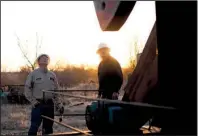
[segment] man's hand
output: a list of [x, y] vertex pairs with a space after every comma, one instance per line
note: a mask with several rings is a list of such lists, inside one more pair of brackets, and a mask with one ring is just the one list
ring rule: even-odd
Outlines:
[[33, 103], [32, 107], [34, 108], [38, 107], [40, 103], [37, 101]]
[[101, 95], [98, 95], [97, 97], [98, 99], [101, 98]]
[[59, 113], [62, 115], [64, 112], [64, 107], [62, 107], [59, 109]]
[[115, 92], [114, 92], [112, 96], [113, 101], [114, 100], [118, 100], [119, 93]]
[[59, 109], [57, 109], [60, 114], [63, 114], [64, 112], [64, 108], [63, 103], [62, 105], [61, 103], [57, 105], [57, 108]]
[[59, 106], [58, 110], [61, 116], [59, 119], [59, 122], [63, 122], [62, 121], [64, 110], [64, 106], [61, 104], [59, 104], [58, 108]]

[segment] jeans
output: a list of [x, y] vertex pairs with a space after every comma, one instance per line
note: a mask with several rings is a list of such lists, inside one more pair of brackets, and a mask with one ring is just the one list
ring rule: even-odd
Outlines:
[[50, 102], [44, 103], [40, 103], [39, 105], [32, 109], [31, 118], [31, 125], [29, 130], [28, 135], [37, 135], [37, 132], [40, 125], [43, 120], [42, 133], [43, 135], [48, 134], [52, 134], [53, 132], [53, 121], [51, 121], [47, 119], [42, 118], [41, 115], [47, 116], [48, 117], [54, 119], [54, 105], [52, 101]]

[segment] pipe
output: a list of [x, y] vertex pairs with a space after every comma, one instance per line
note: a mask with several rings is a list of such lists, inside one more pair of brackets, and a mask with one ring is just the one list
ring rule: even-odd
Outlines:
[[76, 92], [74, 91], [81, 92], [98, 92], [98, 90], [55, 90], [58, 92]]
[[159, 106], [145, 103], [133, 102], [126, 102], [118, 100], [114, 100], [104, 99], [94, 98], [82, 96], [79, 96], [68, 94], [63, 93], [59, 92], [52, 92], [57, 90], [52, 90], [48, 91], [42, 90], [44, 92], [48, 93], [52, 93], [66, 96], [71, 97], [84, 99], [94, 101], [100, 101], [112, 103], [122, 104], [126, 105], [137, 106], [141, 107], [154, 108], [160, 109], [171, 110], [175, 110], [177, 109], [173, 107]]
[[[48, 135], [59, 136], [63, 136], [70, 135], [68, 136], [74, 135], [78, 135], [79, 136], [81, 133], [74, 131], [72, 132], [68, 132], [56, 133], [50, 134]], [[91, 132], [89, 131], [83, 131], [89, 133]]]
[[53, 119], [43, 115], [41, 115], [43, 118], [48, 119], [60, 125], [64, 126], [73, 130], [77, 132], [79, 132], [83, 134], [91, 136], [92, 135], [79, 129], [75, 128], [71, 126], [57, 121]]
[[58, 114], [53, 115], [55, 116], [85, 116], [90, 114], [79, 113], [75, 113], [73, 114], [64, 114], [62, 115]]

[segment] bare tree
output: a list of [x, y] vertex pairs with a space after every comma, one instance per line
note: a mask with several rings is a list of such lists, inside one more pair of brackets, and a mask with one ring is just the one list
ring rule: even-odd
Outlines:
[[22, 42], [18, 35], [15, 33], [15, 35], [17, 39], [17, 44], [24, 58], [27, 62], [26, 66], [32, 70], [34, 70], [36, 67], [36, 58], [38, 57], [38, 53], [41, 48], [42, 42], [42, 38], [43, 37], [39, 38], [37, 31], [36, 33], [36, 37], [35, 52], [35, 57], [33, 61], [31, 61], [30, 56], [29, 58], [27, 50], [24, 49], [24, 47], [25, 45], [27, 49], [28, 46], [28, 40], [26, 40], [24, 44]]
[[[135, 39], [133, 42], [133, 44], [132, 42], [129, 50], [129, 56], [130, 54], [129, 61], [129, 67], [132, 68], [132, 71], [135, 67], [137, 62], [135, 57], [134, 59], [134, 56], [136, 57], [139, 52], [138, 47], [138, 38], [137, 37], [133, 38]], [[133, 53], [134, 55], [132, 55]]]
[[1, 72], [7, 72], [8, 68], [6, 65], [1, 65]]
[[52, 71], [58, 71], [63, 69], [63, 65], [62, 67], [61, 62], [59, 59], [52, 68], [49, 69]]

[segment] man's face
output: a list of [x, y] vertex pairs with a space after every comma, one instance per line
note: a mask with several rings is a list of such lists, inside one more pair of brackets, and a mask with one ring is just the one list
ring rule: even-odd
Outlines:
[[99, 54], [100, 58], [103, 59], [107, 58], [109, 55], [109, 50], [105, 48], [103, 49], [101, 49], [98, 54]]
[[47, 67], [49, 63], [49, 58], [47, 56], [44, 56], [40, 57], [40, 58], [38, 62], [39, 66], [42, 67]]

